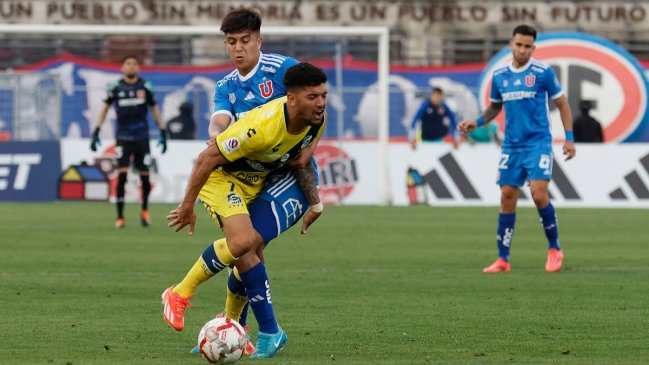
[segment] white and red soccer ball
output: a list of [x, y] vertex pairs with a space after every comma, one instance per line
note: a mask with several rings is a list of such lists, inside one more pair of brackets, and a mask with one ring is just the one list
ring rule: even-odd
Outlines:
[[215, 318], [206, 323], [199, 332], [198, 339], [198, 345], [201, 355], [211, 363], [220, 364], [230, 364], [235, 362], [240, 359], [244, 352], [246, 343], [245, 331], [239, 323], [233, 320], [225, 318]]

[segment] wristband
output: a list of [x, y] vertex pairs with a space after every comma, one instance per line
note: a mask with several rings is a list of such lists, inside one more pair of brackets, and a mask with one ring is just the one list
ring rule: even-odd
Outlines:
[[318, 203], [310, 206], [310, 210], [316, 213], [321, 213], [323, 210], [324, 206], [322, 202], [320, 202]]
[[565, 131], [565, 140], [569, 142], [574, 142], [574, 136], [573, 131]]
[[477, 124], [477, 126], [483, 126], [485, 123], [485, 121], [483, 117], [481, 116], [479, 117], [475, 120]]

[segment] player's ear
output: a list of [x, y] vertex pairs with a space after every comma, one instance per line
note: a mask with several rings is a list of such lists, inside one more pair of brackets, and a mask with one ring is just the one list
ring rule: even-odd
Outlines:
[[291, 92], [287, 92], [286, 96], [287, 98], [287, 104], [290, 106], [294, 106], [296, 98], [295, 99], [295, 94]]

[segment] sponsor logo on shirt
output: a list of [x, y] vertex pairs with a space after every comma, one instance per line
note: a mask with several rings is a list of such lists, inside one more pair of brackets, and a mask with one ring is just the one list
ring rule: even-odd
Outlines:
[[276, 69], [272, 67], [268, 66], [264, 66], [266, 65], [262, 66], [261, 70], [265, 72], [274, 73], [272, 74], [276, 73]]
[[124, 99], [119, 99], [117, 103], [120, 107], [129, 106], [133, 106], [140, 105], [145, 103], [145, 100], [136, 98], [128, 98]]
[[250, 91], [249, 92], [244, 99], [244, 101], [247, 101], [255, 98], [254, 94]]
[[222, 143], [223, 151], [228, 154], [231, 153], [236, 150], [240, 147], [240, 143], [238, 139], [235, 137], [233, 137], [223, 142]]
[[514, 91], [516, 92], [512, 92], [502, 93], [502, 95], [503, 101], [520, 100], [522, 99], [533, 98], [536, 96], [536, 91]]

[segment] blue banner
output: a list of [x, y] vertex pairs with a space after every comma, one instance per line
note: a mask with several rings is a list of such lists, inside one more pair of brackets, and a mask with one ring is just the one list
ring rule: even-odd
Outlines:
[[61, 173], [61, 157], [59, 141], [49, 141], [45, 142], [0, 142], [0, 201], [54, 201], [57, 197], [57, 184], [58, 178]]
[[[403, 140], [407, 135], [407, 128], [422, 101], [428, 97], [431, 87], [438, 86], [444, 90], [447, 104], [456, 114], [459, 120], [476, 117], [484, 107], [483, 95], [485, 66], [492, 66], [494, 61], [488, 64], [438, 67], [413, 67], [393, 66], [389, 75], [390, 95], [389, 136], [394, 140]], [[621, 75], [618, 82], [607, 75], [596, 88], [593, 83], [577, 83], [579, 73], [567, 73], [570, 69], [589, 74], [596, 72], [605, 73], [607, 65], [601, 67], [593, 62], [586, 64], [577, 57], [562, 57], [552, 66], [567, 70], [563, 73], [570, 78], [564, 87], [572, 105], [576, 105], [575, 97], [585, 95], [602, 101], [590, 114], [601, 121], [610, 142], [649, 142], [649, 123], [645, 114], [647, 93], [642, 87], [645, 83], [638, 78], [645, 76], [634, 71], [633, 76], [640, 81], [632, 85], [630, 76]], [[107, 84], [121, 76], [120, 65], [98, 62], [69, 55], [65, 55], [22, 69], [27, 70], [41, 70], [60, 76], [63, 91], [61, 137], [89, 137], [101, 109]], [[328, 112], [329, 120], [324, 138], [337, 138], [341, 133], [344, 138], [371, 139], [377, 137], [378, 103], [376, 64], [346, 59], [343, 64], [342, 95], [338, 92], [333, 61], [309, 61], [325, 69], [330, 81]], [[208, 67], [142, 66], [141, 77], [153, 83], [164, 120], [168, 121], [179, 113], [179, 107], [185, 100], [194, 103], [198, 139], [206, 139], [215, 83], [233, 69], [231, 65]], [[609, 96], [628, 86], [640, 85], [643, 113], [630, 114], [624, 106], [634, 102], [634, 93], [626, 92], [628, 98], [619, 102]], [[111, 111], [102, 130], [102, 138], [113, 138], [114, 111]], [[157, 129], [151, 119], [150, 125], [152, 139], [157, 136]], [[611, 46], [612, 51], [619, 51], [607, 43], [601, 42], [594, 47]], [[504, 50], [496, 57], [500, 59], [508, 52]], [[573, 114], [579, 113], [573, 107]], [[541, 46], [544, 38], [539, 39]]]

